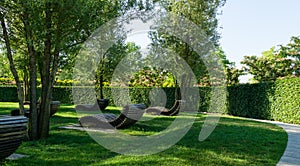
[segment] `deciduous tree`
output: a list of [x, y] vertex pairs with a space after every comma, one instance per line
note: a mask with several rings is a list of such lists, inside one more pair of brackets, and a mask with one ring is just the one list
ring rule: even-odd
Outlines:
[[[188, 0], [184, 1], [170, 0], [165, 6], [167, 11], [179, 16], [183, 16], [184, 17], [198, 26], [204, 33], [214, 46], [219, 46], [218, 42], [220, 35], [218, 32], [218, 21], [216, 15], [220, 14], [219, 9], [225, 4], [226, 0], [210, 0], [200, 1]], [[195, 52], [189, 45], [189, 44], [179, 40], [175, 36], [171, 36], [166, 34], [158, 34], [156, 31], [151, 33], [152, 44], [159, 47], [168, 48], [173, 50], [188, 63], [191, 68], [196, 76], [200, 84], [209, 84], [209, 80], [205, 80], [202, 78], [209, 77], [207, 69], [203, 61], [202, 57]], [[194, 38], [191, 35], [190, 38]], [[189, 76], [186, 77], [189, 78]]]
[[[27, 58], [28, 60], [30, 75], [30, 107], [31, 111], [29, 123], [29, 134], [31, 140], [48, 137], [49, 131], [50, 103], [52, 99], [52, 90], [58, 66], [62, 64], [71, 53], [76, 54], [80, 48], [81, 44], [88, 38], [94, 30], [107, 21], [116, 17], [123, 12], [123, 9], [128, 10], [139, 1], [126, 1], [110, 0], [104, 1], [82, 0], [70, 0], [66, 1], [54, 0], [37, 1], [29, 0], [4, 0], [0, 2], [1, 10], [1, 21], [3, 33], [3, 38], [6, 44], [7, 54], [12, 65], [14, 61], [13, 57], [15, 52], [19, 52], [20, 48], [24, 53], [24, 59]], [[37, 103], [36, 80], [39, 75], [41, 78], [42, 90], [39, 107], [39, 111], [37, 111]], [[15, 68], [11, 65], [11, 68], [19, 89], [21, 89], [19, 78]], [[17, 43], [21, 43], [25, 48], [15, 47], [13, 50], [11, 46]], [[23, 110], [21, 100], [22, 97], [19, 97], [20, 103], [20, 109]]]

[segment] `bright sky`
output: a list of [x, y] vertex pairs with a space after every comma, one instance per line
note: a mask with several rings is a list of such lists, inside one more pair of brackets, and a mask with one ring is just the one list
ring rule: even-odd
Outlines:
[[222, 47], [225, 52], [228, 59], [235, 62], [238, 67], [240, 67], [239, 63], [245, 55], [261, 55], [261, 52], [269, 49], [273, 46], [284, 44], [284, 45], [288, 43], [291, 36], [300, 36], [300, 0], [228, 0], [223, 8], [223, 13], [219, 19], [219, 23], [222, 28], [221, 31], [222, 37], [220, 41]]

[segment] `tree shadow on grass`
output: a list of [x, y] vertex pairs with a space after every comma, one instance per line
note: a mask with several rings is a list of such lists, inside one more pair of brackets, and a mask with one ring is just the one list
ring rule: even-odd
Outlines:
[[[216, 165], [220, 164], [224, 165], [247, 165], [255, 163], [261, 165], [276, 165], [283, 153], [285, 149], [287, 141], [287, 136], [285, 131], [275, 125], [251, 121], [243, 119], [222, 117], [215, 130], [205, 141], [201, 142], [198, 141], [199, 132], [203, 124], [203, 119], [197, 119], [192, 128], [181, 141], [176, 144], [176, 147], [172, 147], [170, 151], [173, 156], [176, 151], [172, 148], [176, 148], [188, 149], [192, 151], [199, 152], [197, 156], [197, 160], [210, 160], [212, 165]], [[207, 156], [217, 159], [217, 160], [208, 159]], [[180, 155], [184, 158], [181, 151]], [[195, 161], [194, 158], [191, 162]]]
[[118, 154], [111, 152], [95, 142], [85, 131], [69, 130], [55, 128], [57, 129], [51, 129], [49, 138], [37, 141], [30, 141], [24, 142], [21, 146], [17, 151], [19, 153], [28, 155], [31, 157], [21, 159], [14, 161], [5, 161], [9, 166], [10, 164], [21, 165], [28, 163], [25, 165], [86, 165], [90, 165], [96, 162], [100, 162], [116, 156]]
[[173, 117], [160, 116], [153, 119], [149, 121], [140, 121], [126, 129], [124, 130], [132, 131], [130, 130], [145, 132], [159, 132], [164, 130], [173, 122], [175, 118]]
[[[111, 152], [95, 142], [85, 131], [67, 130], [53, 127], [50, 133], [50, 137], [44, 140], [29, 142], [25, 142], [16, 152], [29, 155], [31, 157], [13, 161], [4, 161], [11, 165], [21, 165], [28, 163], [27, 165], [251, 165], [276, 165], [282, 154], [286, 146], [287, 136], [285, 132], [278, 127], [273, 125], [236, 118], [228, 117], [222, 117], [213, 133], [203, 142], [198, 142], [198, 137], [204, 121], [204, 117], [200, 116], [196, 120], [189, 132], [176, 144], [169, 149], [157, 154], [146, 156], [126, 156]], [[141, 130], [158, 132], [166, 128], [175, 119], [172, 117], [157, 117], [148, 122], [139, 122], [129, 128], [129, 130]], [[77, 121], [77, 118], [63, 117], [56, 117], [51, 120], [58, 122], [69, 123], [72, 121]]]

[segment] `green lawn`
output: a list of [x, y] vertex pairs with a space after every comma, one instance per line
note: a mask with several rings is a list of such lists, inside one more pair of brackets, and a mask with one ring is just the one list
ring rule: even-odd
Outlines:
[[[198, 142], [198, 136], [206, 115], [198, 115], [194, 124], [189, 132], [175, 145], [169, 149], [157, 154], [145, 156], [126, 156], [111, 152], [95, 142], [85, 131], [68, 130], [57, 128], [60, 126], [78, 122], [78, 118], [73, 105], [62, 105], [59, 111], [51, 119], [51, 130], [49, 138], [44, 140], [29, 142], [24, 142], [16, 152], [28, 155], [31, 157], [12, 161], [4, 160], [0, 165], [70, 165], [74, 166], [81, 165], [183, 165], [276, 165], [283, 153], [285, 149], [287, 141], [287, 135], [284, 130], [274, 125], [246, 120], [246, 119], [228, 116], [222, 116], [218, 125], [209, 138], [202, 142]], [[139, 122], [130, 128], [121, 131], [125, 133], [137, 135], [146, 135], [156, 133], [167, 127], [175, 117], [159, 117], [148, 121]], [[17, 103], [0, 103], [0, 114], [8, 114], [10, 110], [17, 107]], [[110, 107], [114, 113], [118, 113], [117, 109]]]

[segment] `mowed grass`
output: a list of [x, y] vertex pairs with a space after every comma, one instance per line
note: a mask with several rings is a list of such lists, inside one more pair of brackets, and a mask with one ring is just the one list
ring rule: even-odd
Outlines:
[[[58, 127], [78, 122], [78, 117], [73, 105], [62, 105], [59, 111], [51, 119], [51, 124], [50, 137], [44, 140], [23, 142], [17, 151], [19, 153], [29, 155], [29, 157], [13, 161], [4, 160], [0, 165], [34, 165], [38, 166], [43, 165], [70, 165], [74, 166], [81, 165], [170, 165], [174, 166], [189, 165], [276, 165], [283, 153], [287, 143], [287, 135], [283, 129], [275, 125], [247, 120], [242, 118], [227, 116], [222, 116], [214, 132], [203, 142], [198, 141], [199, 133], [205, 119], [205, 115], [198, 115], [192, 127], [189, 131], [180, 141], [170, 148], [162, 152], [156, 154], [145, 156], [127, 156], [112, 152], [98, 144], [84, 131], [61, 129]], [[134, 135], [149, 135], [157, 133], [161, 131], [171, 124], [175, 117], [167, 117], [161, 116], [148, 121], [141, 121], [129, 128], [121, 131], [121, 132]], [[0, 103], [0, 114], [9, 114], [10, 110], [17, 108], [17, 103]], [[119, 108], [109, 107], [108, 112], [119, 113]], [[144, 115], [147, 117], [154, 118], [148, 115]], [[185, 118], [179, 116], [176, 118]]]

